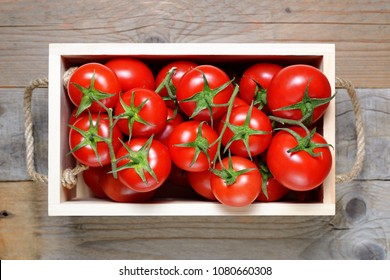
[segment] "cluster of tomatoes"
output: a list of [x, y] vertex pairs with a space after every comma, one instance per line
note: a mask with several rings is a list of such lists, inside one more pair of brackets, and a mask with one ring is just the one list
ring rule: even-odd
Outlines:
[[323, 183], [331, 170], [332, 158], [327, 142], [316, 130], [316, 124], [325, 111], [332, 97], [330, 84], [324, 74], [315, 67], [301, 64], [282, 67], [272, 63], [257, 63], [247, 68], [240, 77], [231, 78], [223, 69], [214, 65], [198, 64], [191, 61], [172, 61], [154, 73], [146, 63], [134, 58], [123, 57], [111, 59], [104, 64], [95, 62], [83, 64], [74, 71], [67, 85], [68, 96], [75, 107], [69, 121], [69, 139], [70, 153], [81, 163], [90, 167], [83, 174], [84, 180], [98, 198], [107, 198], [119, 202], [143, 202], [152, 198], [160, 187], [176, 173], [180, 174], [200, 197], [230, 206], [246, 206], [255, 201], [277, 201], [291, 190], [301, 192], [315, 189]]

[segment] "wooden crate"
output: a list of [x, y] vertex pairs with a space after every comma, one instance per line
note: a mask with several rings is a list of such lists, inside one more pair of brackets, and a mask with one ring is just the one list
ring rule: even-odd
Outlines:
[[[61, 186], [61, 177], [63, 170], [69, 167], [74, 167], [75, 163], [72, 157], [67, 155], [68, 151], [68, 130], [67, 123], [72, 107], [62, 84], [62, 77], [67, 68], [89, 62], [104, 62], [115, 56], [128, 56], [140, 59], [147, 63], [158, 67], [176, 59], [189, 59], [202, 64], [235, 65], [239, 70], [258, 62], [275, 62], [284, 66], [299, 63], [312, 65], [319, 68], [328, 77], [334, 94], [335, 74], [335, 48], [333, 44], [51, 44], [49, 56], [49, 157], [48, 171], [49, 177], [49, 215], [58, 216], [92, 216], [96, 215], [141, 216], [189, 215], [193, 216], [204, 215], [260, 215], [335, 215], [335, 152], [332, 148], [333, 161], [332, 170], [320, 189], [317, 201], [301, 203], [290, 201], [266, 203], [260, 203], [256, 202], [246, 207], [238, 208], [225, 206], [217, 202], [210, 202], [197, 199], [185, 199], [175, 200], [163, 197], [157, 197], [152, 201], [140, 204], [124, 203], [119, 203], [93, 198], [80, 176], [76, 187], [71, 190], [66, 189]], [[330, 103], [329, 107], [323, 118], [323, 134], [327, 141], [335, 147], [335, 103], [334, 98]]]

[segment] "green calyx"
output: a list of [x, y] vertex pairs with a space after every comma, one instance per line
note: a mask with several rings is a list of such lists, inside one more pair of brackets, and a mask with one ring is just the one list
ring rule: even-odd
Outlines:
[[217, 176], [221, 178], [227, 186], [233, 185], [237, 180], [239, 176], [252, 171], [256, 169], [254, 168], [249, 168], [243, 169], [238, 171], [234, 170], [232, 161], [231, 156], [229, 153], [228, 161], [228, 165], [227, 169], [221, 162], [221, 169], [212, 169], [212, 172]]
[[252, 80], [256, 85], [256, 86], [254, 94], [254, 106], [258, 108], [260, 110], [264, 108], [267, 104], [267, 90], [260, 85], [256, 80], [252, 79]]
[[127, 163], [117, 168], [114, 172], [118, 172], [129, 168], [133, 169], [145, 184], [148, 185], [148, 182], [145, 176], [145, 172], [149, 173], [158, 183], [158, 179], [155, 173], [152, 169], [149, 163], [148, 159], [149, 151], [150, 151], [153, 138], [152, 135], [138, 151], [134, 151], [124, 143], [121, 141], [122, 145], [124, 146], [128, 153], [122, 157], [117, 159], [117, 163], [123, 160], [128, 160]]
[[195, 102], [196, 106], [190, 118], [192, 118], [199, 114], [202, 110], [207, 109], [209, 112], [211, 120], [211, 125], [213, 125], [212, 112], [212, 107], [223, 106], [229, 106], [226, 104], [214, 104], [213, 100], [215, 96], [226, 88], [231, 84], [233, 80], [227, 82], [215, 89], [211, 89], [204, 73], [197, 69], [202, 75], [203, 79], [203, 89], [199, 92], [188, 98], [181, 100], [181, 102]]
[[82, 135], [83, 139], [83, 140], [70, 151], [69, 154], [73, 153], [82, 148], [88, 146], [90, 146], [94, 153], [97, 159], [101, 166], [101, 162], [99, 154], [97, 150], [97, 145], [99, 142], [103, 142], [107, 143], [111, 141], [110, 140], [99, 135], [98, 132], [98, 127], [100, 119], [100, 114], [99, 114], [95, 123], [92, 119], [92, 116], [89, 112], [89, 127], [87, 131], [83, 130], [73, 125], [69, 125], [70, 128], [76, 131]]
[[329, 103], [335, 96], [335, 94], [332, 96], [328, 98], [311, 98], [309, 95], [309, 87], [311, 80], [311, 78], [305, 88], [304, 95], [301, 101], [297, 103], [287, 106], [274, 110], [275, 111], [297, 110], [301, 110], [302, 117], [299, 121], [305, 124], [306, 125], [310, 125], [312, 122], [313, 115], [314, 111], [314, 109], [325, 104]]
[[175, 118], [178, 111], [179, 106], [178, 103], [176, 96], [176, 88], [173, 84], [172, 77], [175, 73], [176, 71], [176, 67], [172, 67], [167, 73], [164, 79], [156, 89], [155, 92], [158, 93], [164, 88], [167, 90], [168, 96], [164, 96], [161, 98], [165, 101], [169, 101], [173, 102], [175, 107], [174, 109], [174, 113], [172, 117], [173, 120]]
[[204, 153], [208, 160], [209, 165], [211, 161], [210, 156], [208, 151], [211, 145], [208, 141], [207, 139], [202, 136], [202, 127], [205, 122], [201, 122], [198, 127], [196, 139], [194, 141], [186, 143], [178, 144], [174, 146], [181, 147], [187, 147], [194, 148], [195, 150], [195, 154], [189, 166], [193, 166], [199, 157], [200, 153]]
[[289, 153], [294, 153], [302, 151], [306, 152], [313, 157], [317, 157], [322, 155], [322, 153], [321, 152], [317, 153], [314, 152], [314, 149], [319, 148], [332, 146], [330, 144], [318, 143], [313, 142], [312, 139], [314, 136], [316, 132], [316, 131], [315, 127], [311, 132], [307, 133], [305, 137], [302, 137], [297, 133], [293, 130], [288, 128], [280, 128], [276, 130], [281, 130], [286, 131], [292, 135], [295, 138], [298, 143], [295, 147], [292, 148], [287, 151]]
[[260, 158], [259, 159], [259, 170], [262, 177], [262, 191], [268, 200], [268, 198], [267, 183], [270, 177], [271, 178], [273, 176], [270, 171], [266, 163]]
[[233, 136], [226, 145], [224, 151], [225, 152], [226, 152], [234, 141], [243, 141], [243, 142], [248, 153], [248, 155], [251, 159], [251, 156], [249, 142], [249, 137], [253, 135], [262, 135], [271, 133], [267, 131], [257, 130], [253, 129], [249, 127], [254, 103], [252, 102], [249, 109], [245, 120], [243, 124], [241, 125], [234, 125], [227, 122], [227, 127], [232, 131], [233, 135]]
[[131, 139], [132, 133], [132, 129], [134, 125], [135, 122], [150, 126], [153, 125], [143, 119], [139, 114], [139, 113], [148, 101], [150, 99], [145, 99], [140, 105], [136, 106], [135, 106], [134, 102], [135, 98], [135, 92], [132, 92], [130, 103], [130, 105], [127, 105], [123, 100], [121, 96], [119, 96], [119, 100], [124, 110], [124, 112], [119, 115], [114, 118], [116, 118], [115, 123], [120, 119], [128, 119], [129, 139]]
[[76, 83], [72, 83], [83, 95], [77, 111], [75, 115], [77, 117], [84, 111], [90, 107], [94, 102], [99, 102], [97, 103], [102, 104], [100, 101], [107, 98], [111, 97], [116, 94], [114, 94], [106, 93], [96, 89], [94, 85], [95, 81], [95, 74], [94, 72], [91, 78], [90, 83], [90, 84], [88, 88], [82, 86]]
[[176, 71], [176, 67], [172, 67], [167, 73], [167, 74], [164, 79], [161, 83], [156, 89], [155, 92], [158, 93], [164, 88], [166, 88], [168, 95], [163, 97], [164, 101], [166, 100], [170, 100], [171, 101], [176, 102], [176, 89], [172, 81], [172, 77], [175, 73]]

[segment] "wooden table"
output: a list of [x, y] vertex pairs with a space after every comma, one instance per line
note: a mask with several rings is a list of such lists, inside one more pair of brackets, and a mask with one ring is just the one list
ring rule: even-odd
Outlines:
[[[360, 1], [355, 3], [339, 1], [320, 1], [314, 5], [285, 1], [228, 1], [120, 1], [107, 3], [103, 1], [78, 1], [58, 1], [0, 1], [0, 8], [0, 259], [390, 259], [390, 185], [389, 181], [390, 99], [390, 7], [389, 1]], [[362, 172], [353, 183], [337, 185], [337, 216], [303, 217], [48, 217], [47, 212], [47, 186], [31, 182], [26, 174], [23, 117], [23, 90], [30, 80], [48, 75], [48, 44], [58, 42], [281, 42], [336, 43], [336, 75], [352, 81], [358, 89], [358, 94], [363, 110], [367, 154]], [[356, 151], [356, 138], [352, 108], [345, 91], [340, 90], [337, 97], [337, 125], [336, 136], [337, 173], [347, 172], [353, 163]], [[40, 89], [35, 92], [33, 105], [38, 171], [47, 173], [47, 89]]]

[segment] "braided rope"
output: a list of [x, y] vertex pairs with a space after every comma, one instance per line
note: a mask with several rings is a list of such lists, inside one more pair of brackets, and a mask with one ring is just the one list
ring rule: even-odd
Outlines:
[[355, 117], [356, 130], [357, 138], [357, 150], [355, 162], [350, 172], [345, 174], [338, 174], [336, 177], [336, 183], [342, 183], [349, 182], [357, 178], [362, 169], [365, 155], [365, 136], [363, 124], [361, 108], [359, 102], [355, 89], [353, 85], [350, 81], [339, 78], [336, 77], [336, 88], [342, 88], [346, 89], [348, 93], [353, 106], [354, 113]]
[[24, 97], [24, 107], [23, 105], [25, 120], [25, 129], [26, 153], [26, 159], [27, 171], [31, 178], [35, 181], [46, 183], [48, 182], [48, 178], [44, 175], [36, 172], [35, 166], [34, 155], [34, 146], [33, 127], [31, 107], [31, 103], [32, 95], [33, 90], [39, 87], [48, 87], [48, 78], [43, 79], [38, 79], [34, 80], [25, 88]]
[[[26, 154], [26, 159], [27, 171], [33, 181], [40, 182], [46, 184], [48, 183], [48, 176], [43, 174], [38, 173], [35, 168], [35, 162], [34, 157], [35, 153], [34, 148], [33, 125], [31, 108], [31, 104], [32, 94], [35, 88], [48, 88], [48, 81], [47, 77], [42, 79], [36, 79], [32, 81], [25, 89], [24, 96], [24, 107], [23, 105], [25, 120], [25, 130]], [[88, 168], [87, 166], [78, 163], [74, 169], [69, 168], [64, 170], [62, 175], [61, 182], [64, 187], [69, 189], [74, 187], [77, 183], [77, 175]]]

